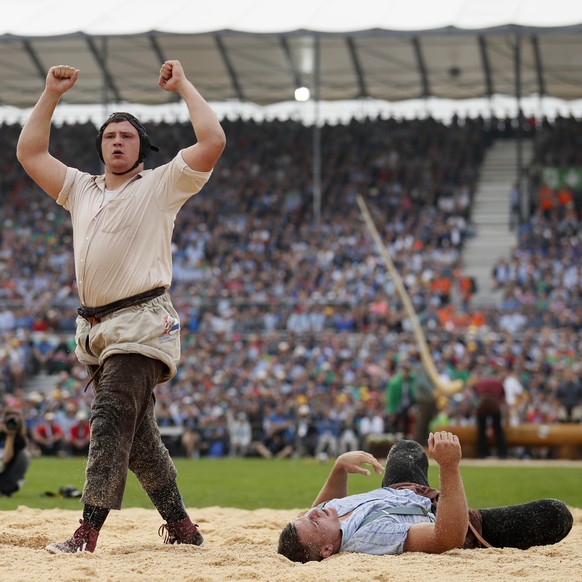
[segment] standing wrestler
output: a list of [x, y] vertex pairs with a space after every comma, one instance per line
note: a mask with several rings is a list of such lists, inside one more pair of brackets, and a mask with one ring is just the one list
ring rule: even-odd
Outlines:
[[204, 539], [187, 514], [176, 482], [177, 471], [162, 441], [154, 418], [154, 386], [175, 376], [180, 350], [180, 321], [169, 297], [172, 269], [171, 240], [175, 218], [183, 203], [203, 188], [225, 146], [225, 135], [215, 114], [184, 73], [181, 62], [172, 59], [161, 66], [159, 84], [164, 90], [177, 93], [186, 102], [197, 143], [182, 150], [168, 163], [153, 170], [144, 170], [144, 160], [152, 146], [143, 125], [129, 113], [112, 113], [97, 134], [97, 149], [105, 169], [104, 175], [94, 176], [66, 166], [48, 152], [51, 120], [60, 98], [75, 85], [80, 71], [70, 66], [53, 66], [47, 74], [45, 88], [21, 133], [17, 148], [18, 159], [32, 179], [71, 214], [77, 284], [81, 304], [76, 331], [76, 356], [89, 367], [95, 396], [91, 412], [91, 438], [82, 500], [84, 504], [81, 524], [68, 541], [47, 545], [47, 550], [54, 553], [94, 552], [100, 530], [110, 510], [121, 508], [128, 468], [132, 470], [164, 520], [165, 543], [202, 545]]

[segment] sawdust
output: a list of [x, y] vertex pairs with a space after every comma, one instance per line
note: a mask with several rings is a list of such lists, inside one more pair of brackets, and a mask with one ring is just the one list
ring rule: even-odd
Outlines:
[[430, 581], [463, 582], [489, 579], [499, 581], [526, 579], [530, 582], [569, 581], [579, 579], [582, 568], [582, 509], [571, 508], [576, 520], [572, 532], [558, 545], [533, 548], [526, 551], [506, 549], [454, 550], [442, 555], [406, 553], [400, 556], [372, 556], [357, 554], [340, 554], [320, 563], [294, 564], [275, 552], [280, 529], [302, 510], [245, 510], [217, 507], [189, 508], [190, 516], [199, 524], [206, 541], [203, 547], [164, 545], [157, 533], [161, 520], [155, 510], [125, 509], [111, 513], [101, 533], [96, 551], [92, 554], [50, 555], [43, 549], [48, 542], [67, 540], [77, 526], [81, 511], [59, 510], [43, 510], [19, 507], [16, 511], [0, 511], [0, 571], [3, 582], [39, 580], [71, 581], [90, 580], [125, 581], [225, 581], [229, 580], [268, 581], [342, 581], [373, 580], [407, 582]]

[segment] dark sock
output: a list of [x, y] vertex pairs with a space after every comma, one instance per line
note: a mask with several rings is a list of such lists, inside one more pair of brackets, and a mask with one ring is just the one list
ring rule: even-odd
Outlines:
[[84, 522], [88, 523], [92, 528], [99, 531], [103, 525], [110, 511], [110, 508], [102, 508], [86, 504], [83, 511], [83, 518]]
[[548, 545], [558, 543], [570, 532], [573, 522], [573, 517], [567, 506], [561, 501], [553, 499], [545, 499], [517, 505], [486, 509], [480, 509], [483, 525], [483, 538], [495, 547], [510, 547], [522, 549], [527, 549], [534, 546]]
[[162, 517], [166, 522], [171, 523], [179, 521], [187, 517], [187, 513], [184, 507], [183, 501], [175, 481], [166, 487], [160, 490], [148, 494], [151, 500]]
[[428, 486], [428, 459], [422, 446], [414, 440], [402, 440], [395, 443], [390, 450], [387, 458], [385, 471], [382, 483], [382, 487], [388, 487], [395, 484], [405, 482], [411, 482], [421, 485]]

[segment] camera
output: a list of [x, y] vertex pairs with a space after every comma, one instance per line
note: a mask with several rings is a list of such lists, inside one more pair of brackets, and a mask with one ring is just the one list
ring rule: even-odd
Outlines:
[[13, 417], [10, 417], [5, 419], [5, 424], [6, 428], [10, 431], [16, 431], [18, 428], [18, 424], [19, 424], [17, 419]]

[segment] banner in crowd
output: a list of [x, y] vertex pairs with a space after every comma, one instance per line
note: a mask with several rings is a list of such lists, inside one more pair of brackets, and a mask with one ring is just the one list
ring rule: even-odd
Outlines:
[[542, 179], [548, 186], [554, 190], [558, 190], [564, 187], [567, 187], [573, 190], [582, 190], [582, 167], [544, 167], [542, 171]]

